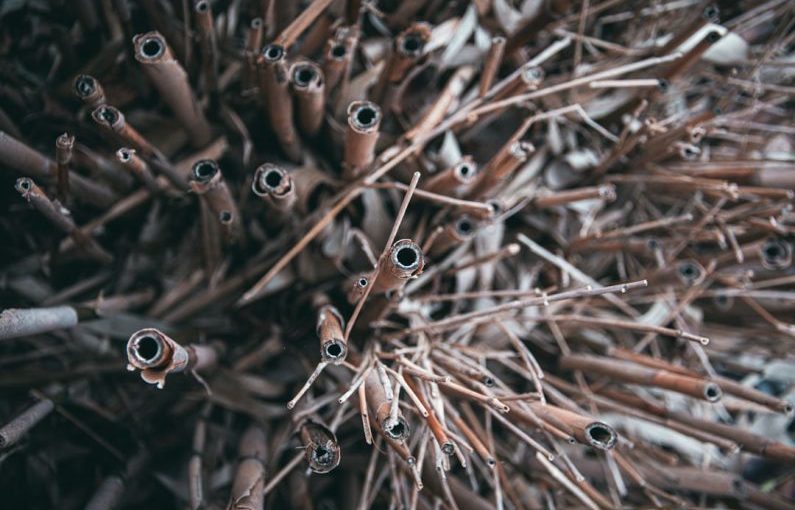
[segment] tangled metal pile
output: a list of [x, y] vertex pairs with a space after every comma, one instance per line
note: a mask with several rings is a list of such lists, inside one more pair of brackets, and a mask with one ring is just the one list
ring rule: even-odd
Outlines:
[[787, 0], [214, 0], [7, 0], [0, 3], [0, 306], [0, 508], [29, 509], [515, 509], [695, 507], [794, 508], [795, 480], [792, 409], [795, 398], [795, 272], [792, 265], [795, 182], [795, 4]]

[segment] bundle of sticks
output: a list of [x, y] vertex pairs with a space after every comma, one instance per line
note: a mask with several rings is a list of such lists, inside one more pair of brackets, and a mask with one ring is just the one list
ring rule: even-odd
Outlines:
[[0, 4], [0, 229], [4, 243], [0, 265], [0, 507], [36, 509], [426, 509], [793, 508], [795, 504], [795, 355], [795, 271], [792, 264], [795, 229], [795, 104], [795, 5], [785, 0], [400, 0], [151, 0], [9, 1]]

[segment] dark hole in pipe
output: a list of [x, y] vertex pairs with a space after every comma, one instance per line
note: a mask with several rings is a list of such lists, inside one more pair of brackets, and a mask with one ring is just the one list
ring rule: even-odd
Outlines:
[[469, 219], [465, 218], [461, 218], [456, 225], [458, 233], [464, 236], [468, 236], [472, 234], [474, 230], [473, 226]]
[[82, 97], [86, 97], [92, 94], [96, 89], [96, 83], [93, 77], [86, 75], [82, 75], [77, 78], [75, 85], [75, 89], [78, 94]]
[[658, 89], [662, 92], [667, 92], [670, 86], [670, 82], [666, 79], [659, 79], [658, 82]]
[[304, 87], [309, 85], [310, 82], [314, 79], [316, 74], [314, 68], [307, 66], [303, 66], [298, 68], [294, 76], [295, 83], [300, 86]]
[[690, 281], [697, 279], [701, 272], [699, 268], [695, 264], [686, 262], [679, 266], [679, 271], [682, 277], [687, 280]]
[[197, 3], [195, 8], [197, 12], [204, 12], [208, 10], [209, 6], [208, 2], [204, 1], [202, 1]]
[[713, 22], [719, 22], [719, 11], [718, 7], [714, 5], [710, 5], [705, 8], [703, 12], [704, 18]]
[[707, 34], [706, 38], [709, 43], [714, 43], [721, 39], [722, 38], [721, 34], [717, 31], [711, 31], [711, 32]]
[[280, 59], [284, 56], [284, 47], [274, 44], [270, 44], [263, 50], [263, 54], [265, 58], [271, 61], [276, 61]]
[[131, 160], [131, 154], [129, 150], [125, 149], [120, 149], [119, 152], [120, 160], [123, 162], [127, 162]]
[[318, 464], [323, 466], [328, 465], [332, 462], [333, 458], [331, 451], [324, 446], [320, 445], [316, 445], [312, 455], [314, 461]]
[[118, 115], [115, 110], [107, 107], [102, 107], [98, 115], [106, 122], [112, 126], [118, 119]]
[[376, 121], [378, 117], [378, 112], [373, 108], [369, 106], [362, 106], [356, 111], [355, 116], [355, 120], [358, 125], [363, 128], [367, 128], [375, 125]]
[[148, 336], [144, 336], [139, 339], [136, 344], [136, 352], [139, 357], [140, 358], [145, 361], [151, 361], [155, 359], [160, 351], [160, 344], [154, 337]]
[[416, 264], [418, 260], [418, 255], [415, 249], [408, 247], [404, 247], [397, 250], [396, 258], [397, 262], [402, 266], [406, 268], [410, 268]]
[[250, 25], [252, 29], [253, 28], [256, 29], [261, 27], [262, 25], [262, 19], [260, 18], [255, 18], [251, 21]]
[[704, 390], [704, 394], [707, 399], [711, 401], [718, 400], [721, 396], [721, 392], [720, 388], [716, 385], [712, 384], [708, 384]]
[[333, 358], [338, 358], [343, 354], [344, 350], [341, 344], [336, 342], [330, 343], [326, 346], [326, 353], [328, 357]]
[[25, 192], [30, 191], [32, 188], [32, 181], [28, 178], [21, 178], [17, 180], [16, 186], [18, 191]]
[[216, 173], [218, 169], [216, 164], [212, 161], [208, 160], [204, 160], [199, 162], [194, 165], [193, 170], [193, 174], [196, 179], [200, 181], [209, 181]]
[[603, 448], [611, 448], [615, 441], [615, 435], [611, 429], [599, 423], [594, 423], [587, 428], [586, 433], [591, 442], [596, 446]]
[[454, 452], [454, 447], [452, 443], [448, 442], [447, 442], [441, 448], [444, 454], [448, 455], [452, 455]]
[[145, 41], [144, 42], [141, 47], [141, 52], [143, 56], [151, 59], [155, 58], [159, 56], [163, 53], [164, 49], [162, 42], [158, 39], [153, 38]]
[[224, 210], [226, 211], [222, 211], [219, 215], [220, 222], [225, 224], [231, 222], [233, 217], [232, 213], [229, 211]]
[[268, 187], [272, 188], [276, 188], [281, 184], [283, 176], [280, 172], [274, 169], [267, 172], [264, 177], [265, 182]]
[[366, 287], [368, 284], [368, 280], [365, 278], [360, 278], [357, 283], [358, 283], [359, 287]]
[[421, 36], [415, 33], [409, 33], [403, 40], [402, 46], [402, 50], [405, 54], [412, 55], [420, 52], [423, 46], [423, 42]]
[[343, 58], [346, 54], [346, 48], [342, 45], [336, 45], [332, 47], [331, 52], [331, 56], [338, 59]]
[[401, 419], [397, 419], [394, 423], [389, 425], [385, 431], [391, 438], [396, 439], [403, 439], [408, 433], [406, 425]]
[[470, 167], [467, 165], [461, 165], [459, 168], [459, 172], [461, 176], [465, 177], [469, 175], [471, 171]]
[[763, 248], [763, 253], [766, 258], [770, 260], [774, 260], [785, 257], [785, 251], [782, 245], [779, 242], [773, 241], [765, 244]]

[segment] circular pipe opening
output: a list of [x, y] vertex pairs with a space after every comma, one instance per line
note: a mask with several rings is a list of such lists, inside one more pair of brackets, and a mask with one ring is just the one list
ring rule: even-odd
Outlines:
[[272, 188], [270, 189], [276, 188], [282, 183], [283, 177], [283, 173], [276, 169], [271, 169], [263, 175], [264, 181], [267, 187]]
[[141, 337], [136, 340], [134, 348], [134, 353], [139, 360], [146, 363], [150, 363], [157, 359], [162, 354], [162, 346], [160, 341], [156, 338], [152, 336], [147, 335]]
[[315, 445], [315, 447], [312, 451], [312, 458], [314, 462], [320, 466], [327, 466], [332, 463], [334, 458], [333, 454], [331, 450], [322, 445]]
[[255, 18], [251, 20], [250, 27], [254, 29], [257, 29], [261, 27], [263, 23], [261, 18]]
[[449, 456], [453, 454], [454, 452], [454, 446], [451, 442], [447, 441], [449, 442], [444, 443], [441, 448], [443, 453]]
[[722, 38], [722, 35], [717, 31], [711, 31], [706, 35], [706, 39], [709, 43], [713, 44]]
[[132, 154], [130, 150], [126, 148], [121, 148], [123, 149], [119, 149], [117, 153], [120, 161], [125, 163], [130, 161], [132, 158]]
[[367, 286], [368, 285], [368, 281], [367, 279], [362, 277], [357, 281], [357, 285], [361, 288], [363, 288]]
[[99, 110], [98, 115], [100, 119], [110, 125], [115, 124], [119, 118], [118, 112], [114, 108], [106, 106], [102, 106]]
[[77, 95], [84, 98], [90, 96], [95, 92], [96, 88], [96, 80], [92, 77], [88, 75], [81, 75], [76, 78], [74, 86]]
[[213, 160], [202, 160], [193, 165], [193, 175], [196, 180], [202, 182], [206, 182], [212, 179], [218, 171], [218, 166]]
[[401, 49], [402, 53], [410, 56], [414, 56], [420, 53], [424, 46], [424, 42], [421, 34], [415, 33], [408, 33], [403, 39], [401, 43]]
[[221, 211], [219, 215], [219, 219], [222, 224], [226, 224], [231, 223], [233, 218], [233, 214], [229, 211], [225, 210]]
[[587, 427], [585, 432], [589, 442], [593, 446], [600, 449], [611, 449], [615, 444], [617, 438], [614, 429], [603, 423], [597, 422], [591, 424]]
[[312, 66], [306, 65], [297, 66], [293, 75], [293, 79], [296, 85], [300, 87], [307, 87], [315, 78], [317, 74], [315, 70]]
[[282, 46], [275, 44], [270, 44], [264, 48], [262, 52], [263, 55], [266, 60], [273, 62], [277, 61], [283, 58], [285, 54], [285, 50]]
[[719, 20], [719, 15], [720, 13], [718, 7], [715, 5], [710, 5], [705, 8], [703, 12], [704, 18], [712, 22], [717, 23]]
[[403, 440], [407, 438], [409, 434], [409, 428], [404, 418], [399, 416], [394, 423], [385, 423], [384, 427], [384, 431], [386, 435], [395, 440]]
[[331, 48], [331, 56], [334, 58], [339, 59], [343, 58], [346, 54], [346, 50], [345, 46], [341, 45], [336, 45]]
[[470, 219], [466, 217], [461, 217], [456, 224], [456, 229], [457, 233], [463, 237], [469, 237], [473, 235], [475, 229]]
[[328, 359], [337, 360], [345, 357], [346, 351], [344, 344], [334, 341], [326, 344], [324, 349], [325, 355]]
[[416, 268], [419, 262], [420, 255], [417, 250], [417, 249], [412, 246], [405, 246], [398, 249], [395, 254], [395, 260], [398, 265], [405, 269], [412, 269]]
[[374, 104], [368, 102], [358, 105], [353, 111], [351, 117], [353, 125], [359, 129], [368, 129], [377, 125], [380, 120], [380, 109]]
[[697, 281], [701, 276], [702, 272], [700, 267], [696, 264], [689, 261], [687, 261], [680, 264], [679, 263], [678, 272], [680, 276], [685, 283], [691, 283]]
[[20, 192], [29, 192], [33, 187], [33, 183], [31, 179], [27, 178], [19, 178], [16, 182], [16, 189]]
[[713, 383], [708, 383], [704, 388], [704, 398], [710, 402], [715, 402], [721, 399], [722, 395], [722, 391], [718, 385]]
[[148, 59], [154, 59], [162, 55], [164, 52], [165, 47], [162, 41], [158, 38], [149, 38], [142, 43], [140, 52], [142, 56]]
[[209, 7], [209, 3], [206, 1], [201, 1], [195, 4], [195, 8], [196, 12], [202, 13], [208, 11]]

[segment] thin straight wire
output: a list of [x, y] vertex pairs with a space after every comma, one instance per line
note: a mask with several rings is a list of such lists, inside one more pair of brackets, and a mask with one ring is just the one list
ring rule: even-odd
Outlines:
[[[580, 282], [591, 286], [598, 289], [602, 288], [602, 285], [565, 260], [556, 256], [533, 241], [523, 234], [520, 233], [517, 238], [520, 242], [524, 244], [535, 254], [561, 269]], [[641, 315], [636, 310], [615, 296], [608, 294], [604, 298], [619, 308], [631, 317], [638, 317]]]
[[328, 364], [327, 362], [322, 361], [317, 364], [315, 369], [308, 379], [304, 385], [299, 391], [297, 395], [291, 400], [287, 404], [288, 409], [293, 409], [298, 401], [308, 390]]

